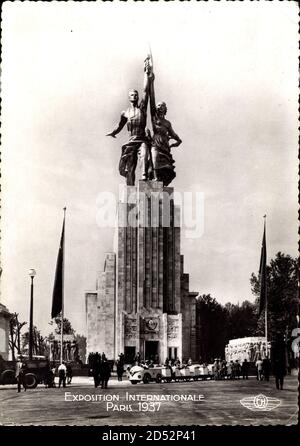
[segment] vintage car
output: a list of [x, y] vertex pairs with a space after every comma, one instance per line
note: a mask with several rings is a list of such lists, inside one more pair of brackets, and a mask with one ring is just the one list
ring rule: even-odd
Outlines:
[[39, 383], [43, 383], [46, 384], [50, 368], [49, 361], [44, 357], [33, 357], [32, 360], [25, 360], [26, 365], [27, 369], [25, 376], [26, 384], [27, 388], [36, 388]]
[[192, 364], [194, 365], [189, 366], [191, 377], [196, 381], [202, 379], [200, 380], [206, 379], [212, 377], [212, 371], [210, 366], [197, 364]]
[[144, 366], [133, 366], [129, 371], [129, 379], [132, 384], [136, 384], [140, 382], [147, 384], [152, 381], [159, 383], [164, 379], [171, 378], [171, 371], [168, 372], [165, 367], [159, 366], [148, 367]]
[[9, 384], [15, 384], [17, 381], [15, 375], [15, 362], [2, 360], [0, 363], [0, 384], [4, 385]]
[[[50, 367], [49, 362], [45, 357], [39, 356], [35, 356], [30, 360], [24, 354], [23, 359], [26, 365], [25, 380], [27, 389], [33, 389], [37, 387], [38, 383], [46, 383]], [[13, 384], [17, 383], [15, 375], [16, 363], [13, 361], [4, 361], [1, 366], [0, 373], [0, 384]]]
[[191, 375], [190, 368], [188, 366], [184, 366], [186, 367], [183, 367], [179, 369], [180, 371], [180, 376], [182, 380], [188, 381], [191, 379]]
[[188, 367], [190, 373], [190, 377], [195, 381], [199, 379], [200, 379], [201, 375], [201, 365], [199, 364], [193, 364]]
[[177, 367], [173, 366], [172, 369], [172, 378], [176, 381], [188, 381], [193, 380], [195, 381], [199, 379], [204, 379], [203, 367], [199, 364], [194, 364], [189, 366]]
[[194, 381], [206, 379], [213, 376], [212, 369], [210, 365], [209, 366], [197, 364], [193, 364], [193, 365], [181, 367], [175, 366], [171, 367], [161, 366], [155, 365], [157, 366], [150, 367], [139, 365], [141, 366], [133, 366], [129, 371], [128, 375], [129, 379], [132, 384], [136, 384], [142, 382], [146, 384], [150, 382], [155, 382], [159, 383], [163, 381], [167, 382], [176, 381], [189, 381], [194, 380]]

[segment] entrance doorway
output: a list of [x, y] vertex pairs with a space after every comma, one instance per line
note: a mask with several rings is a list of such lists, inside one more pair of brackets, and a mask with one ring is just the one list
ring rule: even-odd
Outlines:
[[136, 348], [131, 346], [125, 346], [124, 351], [124, 357], [125, 363], [129, 364], [133, 364], [134, 363]]
[[155, 362], [159, 362], [158, 349], [159, 345], [159, 341], [145, 341], [145, 359], [148, 360], [152, 360]]

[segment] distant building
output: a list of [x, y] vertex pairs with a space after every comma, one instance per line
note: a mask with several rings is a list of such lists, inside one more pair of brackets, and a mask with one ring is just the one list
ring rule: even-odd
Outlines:
[[0, 354], [3, 358], [4, 360], [8, 360], [9, 358], [9, 343], [10, 323], [10, 319], [12, 315], [4, 305], [0, 303]]
[[[183, 272], [183, 257], [180, 253], [180, 243], [179, 208], [175, 206], [172, 198], [173, 188], [165, 187], [159, 182], [139, 181], [138, 187], [130, 186], [125, 189], [125, 197], [121, 197], [118, 207], [118, 224], [115, 250], [105, 255], [104, 270], [97, 278], [96, 290], [85, 292], [87, 325], [87, 355], [92, 352], [104, 352], [109, 359], [116, 359], [120, 353], [125, 353], [125, 361], [132, 362], [138, 352], [142, 359], [152, 359], [164, 362], [166, 358], [195, 359], [196, 353], [196, 292], [189, 292], [189, 275]], [[136, 225], [128, 223], [131, 217], [136, 216]], [[149, 220], [145, 221], [145, 215]]]

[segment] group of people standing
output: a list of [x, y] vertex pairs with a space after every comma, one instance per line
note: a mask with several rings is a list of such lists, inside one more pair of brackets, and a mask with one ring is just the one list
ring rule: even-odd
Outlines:
[[256, 368], [257, 376], [257, 380], [261, 381], [262, 380], [269, 381], [270, 374], [271, 372], [271, 363], [269, 359], [269, 358], [260, 359], [262, 358], [259, 356], [255, 364]]
[[213, 370], [212, 370], [215, 380], [224, 379], [238, 379], [242, 376], [243, 379], [248, 379], [249, 369], [249, 363], [245, 358], [241, 365], [238, 360], [235, 361], [231, 360], [227, 362], [226, 360], [215, 359], [213, 366]]
[[215, 359], [213, 366], [213, 375], [216, 380], [221, 379], [238, 379], [241, 377], [244, 379], [248, 379], [250, 366], [255, 365], [256, 375], [257, 381], [269, 381], [271, 373], [274, 375], [277, 389], [283, 389], [284, 377], [286, 373], [286, 368], [284, 362], [276, 357], [272, 368], [270, 359], [268, 357], [264, 357], [263, 359], [259, 356], [255, 363], [249, 363], [246, 358], [241, 364], [238, 360], [233, 361], [233, 360], [227, 362], [226, 360]]
[[45, 383], [48, 388], [51, 388], [56, 387], [55, 378], [56, 375], [58, 375], [58, 388], [62, 387], [60, 386], [66, 387], [66, 384], [70, 385], [72, 381], [73, 375], [73, 371], [70, 363], [66, 363], [65, 361], [62, 361], [57, 368], [54, 363], [52, 367], [49, 367]]
[[[72, 369], [70, 364], [66, 363], [64, 362], [66, 361], [62, 361], [62, 362], [58, 367], [57, 369], [59, 381], [58, 386], [60, 388], [62, 384], [64, 388], [65, 386], [66, 388], [66, 381], [67, 383], [67, 384], [71, 384], [72, 379], [73, 375]], [[53, 379], [55, 376], [55, 369], [56, 368], [52, 369], [53, 375]], [[54, 385], [55, 387], [55, 382]]]
[[111, 375], [111, 367], [108, 361], [104, 352], [103, 352], [101, 356], [97, 351], [96, 353], [91, 355], [89, 358], [90, 362], [90, 366], [94, 380], [94, 385], [96, 389], [100, 384], [102, 389], [107, 389], [108, 382]]

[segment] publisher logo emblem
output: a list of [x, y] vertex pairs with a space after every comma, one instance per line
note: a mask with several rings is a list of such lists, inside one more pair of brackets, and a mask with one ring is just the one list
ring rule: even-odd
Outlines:
[[271, 398], [261, 394], [255, 396], [243, 398], [240, 402], [243, 406], [252, 411], [270, 411], [276, 408], [281, 405], [281, 400], [276, 398]]

